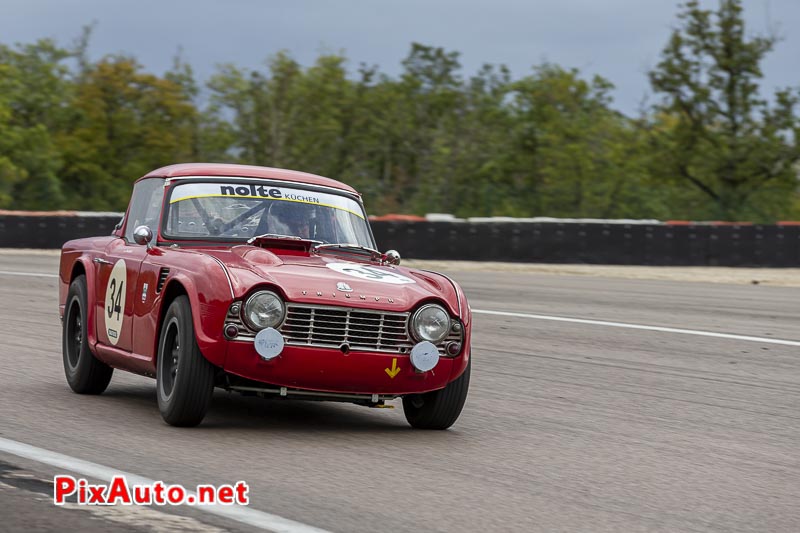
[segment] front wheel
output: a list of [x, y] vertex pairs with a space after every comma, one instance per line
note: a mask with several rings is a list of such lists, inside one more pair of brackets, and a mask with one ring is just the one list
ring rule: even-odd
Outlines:
[[157, 368], [157, 400], [162, 417], [169, 425], [187, 427], [196, 426], [202, 421], [209, 407], [213, 393], [215, 367], [201, 354], [195, 339], [190, 303], [187, 296], [179, 296], [172, 302], [165, 315], [160, 335]]
[[403, 406], [405, 417], [412, 427], [422, 429], [446, 429], [453, 425], [458, 418], [463, 408], [468, 392], [471, 368], [471, 359], [461, 376], [442, 389], [422, 394], [403, 397]]

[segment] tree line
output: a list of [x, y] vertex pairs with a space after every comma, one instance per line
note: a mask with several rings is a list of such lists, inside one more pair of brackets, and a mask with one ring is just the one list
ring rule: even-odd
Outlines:
[[536, 65], [528, 75], [516, 78], [503, 65], [485, 65], [471, 76], [463, 73], [457, 52], [413, 42], [398, 76], [390, 76], [367, 64], [351, 70], [344, 55], [322, 54], [310, 67], [303, 67], [286, 52], [277, 53], [259, 70], [223, 64], [206, 83], [198, 83], [190, 65], [179, 57], [163, 76], [148, 72], [130, 55], [112, 55], [93, 61], [88, 58], [89, 29], [70, 47], [45, 39], [30, 44], [0, 45], [0, 208], [35, 209], [123, 210], [134, 179], [159, 166], [184, 161], [236, 162], [304, 170], [342, 180], [362, 191], [371, 214], [445, 212], [463, 216], [530, 216], [770, 221], [800, 218], [800, 142], [799, 89], [790, 87], [768, 95], [760, 88], [762, 61], [779, 41], [775, 35], [750, 36], [745, 30], [741, 0], [721, 0], [715, 10], [704, 9], [694, 0], [681, 5], [674, 29], [649, 77], [655, 103], [633, 118], [614, 110], [609, 80], [550, 63]]

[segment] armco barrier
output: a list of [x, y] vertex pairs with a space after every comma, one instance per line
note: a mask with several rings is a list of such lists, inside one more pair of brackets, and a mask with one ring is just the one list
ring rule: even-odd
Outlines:
[[[378, 220], [371, 222], [380, 250], [397, 249], [404, 258], [531, 262], [642, 265], [714, 266], [800, 267], [800, 225], [787, 224], [767, 225], [648, 224], [529, 222], [448, 222]], [[0, 248], [59, 248], [67, 240], [83, 237], [109, 234], [119, 220], [119, 215], [90, 216], [74, 214], [42, 215], [0, 214]]]
[[800, 225], [715, 225], [693, 224], [686, 225], [640, 224], [493, 222], [413, 222], [375, 221], [372, 227], [381, 249], [396, 249], [405, 257], [423, 259], [456, 259], [460, 260], [639, 265], [793, 267], [800, 267]]
[[42, 248], [47, 249], [60, 248], [63, 243], [69, 240], [78, 238], [110, 234], [120, 219], [120, 215], [95, 215], [89, 216], [65, 213], [67, 214], [49, 215], [40, 214], [32, 215], [0, 214], [0, 248]]

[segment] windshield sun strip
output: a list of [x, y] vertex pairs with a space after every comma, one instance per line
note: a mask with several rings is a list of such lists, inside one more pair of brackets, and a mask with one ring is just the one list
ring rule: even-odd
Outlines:
[[[271, 198], [267, 198], [259, 196], [237, 196], [234, 198], [241, 199], [252, 199], [276, 201], [292, 202], [325, 207], [331, 208], [350, 213], [364, 220], [365, 216], [355, 211], [330, 204], [324, 203], [318, 203], [292, 199], [287, 199], [283, 198], [279, 199]], [[220, 194], [208, 194], [204, 195], [198, 195], [183, 197], [179, 199], [175, 200], [170, 199], [169, 206], [185, 200], [196, 200], [202, 198], [232, 198], [231, 196]]]
[[265, 178], [241, 176], [177, 176], [179, 177], [161, 178], [165, 180], [164, 187], [169, 188], [179, 184], [191, 182], [200, 183], [216, 182], [223, 183], [250, 182], [269, 183], [288, 187], [321, 192], [327, 192], [347, 197], [352, 199], [358, 203], [362, 204], [360, 197], [358, 193], [330, 186], [283, 180], [276, 178]]

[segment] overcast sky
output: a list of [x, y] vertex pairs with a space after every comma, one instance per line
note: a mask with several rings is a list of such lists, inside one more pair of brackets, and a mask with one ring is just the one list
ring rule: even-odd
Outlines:
[[[614, 82], [616, 107], [632, 115], [648, 93], [646, 71], [654, 65], [676, 19], [677, 0], [327, 0], [135, 0], [3, 0], [0, 15], [0, 42], [6, 44], [50, 37], [69, 45], [86, 23], [97, 22], [90, 52], [94, 58], [120, 52], [134, 55], [148, 69], [160, 74], [169, 67], [179, 46], [201, 80], [206, 79], [219, 63], [230, 62], [247, 67], [259, 67], [267, 57], [284, 48], [306, 66], [322, 51], [344, 52], [353, 70], [362, 62], [379, 65], [383, 73], [396, 74], [412, 40], [459, 51], [465, 74], [473, 74], [482, 63], [503, 63], [510, 67], [515, 78], [529, 73], [531, 66], [546, 60], [567, 67], [575, 67], [588, 74], [599, 73]], [[776, 29], [784, 38], [765, 63], [765, 87], [800, 86], [800, 0], [744, 0], [750, 33]], [[705, 0], [705, 5], [716, 5], [716, 0]]]

